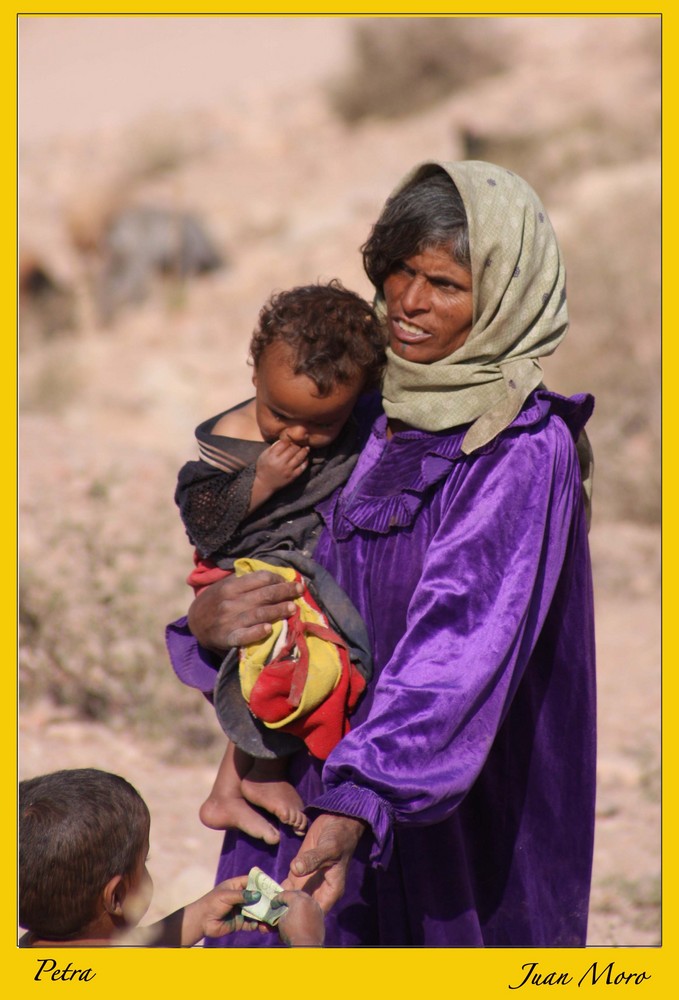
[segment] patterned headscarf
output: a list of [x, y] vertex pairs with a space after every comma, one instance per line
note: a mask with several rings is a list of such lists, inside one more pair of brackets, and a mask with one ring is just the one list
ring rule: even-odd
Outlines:
[[[553, 353], [568, 328], [565, 271], [554, 232], [543, 206], [530, 186], [510, 170], [482, 161], [444, 162], [428, 161], [412, 169], [390, 197], [417, 181], [442, 170], [452, 178], [464, 203], [469, 226], [473, 304], [473, 325], [465, 344], [449, 356], [429, 364], [414, 363], [387, 349], [388, 363], [382, 392], [385, 414], [421, 430], [435, 431], [470, 422], [461, 448], [468, 454], [485, 445], [515, 419], [528, 395], [542, 382], [542, 371], [538, 358]], [[375, 306], [384, 314], [384, 297], [379, 290]]]

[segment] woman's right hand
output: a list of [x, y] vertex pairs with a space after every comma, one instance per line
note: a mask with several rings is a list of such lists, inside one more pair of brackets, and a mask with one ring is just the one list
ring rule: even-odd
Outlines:
[[277, 574], [267, 571], [256, 571], [240, 577], [232, 574], [206, 587], [194, 600], [189, 609], [188, 622], [190, 630], [201, 646], [222, 653], [230, 647], [246, 645], [266, 637], [272, 630], [271, 623], [290, 616], [295, 611], [293, 601], [303, 593], [303, 586], [299, 581], [286, 582]]

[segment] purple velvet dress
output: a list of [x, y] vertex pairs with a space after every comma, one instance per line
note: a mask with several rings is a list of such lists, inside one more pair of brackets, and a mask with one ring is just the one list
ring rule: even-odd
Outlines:
[[[352, 730], [332, 752], [324, 767], [304, 752], [290, 759], [289, 774], [313, 816], [322, 810], [364, 818], [370, 824], [351, 862], [345, 895], [327, 916], [327, 946], [580, 946], [585, 945], [593, 847], [595, 786], [595, 668], [591, 573], [580, 475], [574, 442], [594, 407], [591, 396], [563, 397], [537, 390], [512, 425], [472, 457], [459, 450], [465, 429], [433, 433], [409, 429], [387, 439], [385, 415], [379, 416], [349, 482], [320, 508], [326, 526], [314, 553], [354, 601], [367, 624], [375, 660], [375, 676], [353, 719]], [[217, 880], [245, 873], [255, 864], [282, 882], [301, 841], [282, 826], [280, 844], [273, 848], [233, 830], [225, 836]], [[168, 628], [168, 646], [180, 679], [208, 693], [215, 678], [215, 663], [199, 649], [182, 620]], [[221, 946], [268, 946], [278, 943], [278, 934], [239, 934], [206, 943]]]

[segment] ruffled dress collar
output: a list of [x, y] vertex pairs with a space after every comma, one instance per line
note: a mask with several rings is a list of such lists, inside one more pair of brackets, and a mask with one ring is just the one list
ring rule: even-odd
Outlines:
[[316, 508], [335, 539], [344, 539], [357, 529], [384, 534], [396, 527], [405, 527], [411, 523], [433, 487], [449, 476], [455, 463], [470, 463], [495, 450], [501, 441], [532, 427], [537, 427], [551, 415], [557, 415], [564, 421], [576, 442], [592, 412], [595, 400], [588, 393], [565, 397], [543, 388], [532, 393], [513, 422], [491, 441], [470, 456], [463, 453], [462, 444], [468, 424], [436, 432], [408, 429], [387, 436], [387, 418], [383, 412], [374, 421], [370, 435], [352, 475], [346, 485]]

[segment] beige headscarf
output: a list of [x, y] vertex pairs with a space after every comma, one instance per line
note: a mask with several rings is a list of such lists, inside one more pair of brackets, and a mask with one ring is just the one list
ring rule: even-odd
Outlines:
[[[529, 393], [542, 382], [542, 369], [537, 359], [553, 352], [565, 334], [568, 326], [564, 268], [555, 234], [542, 204], [528, 184], [508, 169], [477, 161], [442, 163], [432, 161], [419, 165], [407, 175], [391, 196], [424, 177], [444, 169], [457, 186], [467, 213], [471, 251], [473, 306], [473, 326], [465, 344], [447, 357], [430, 364], [419, 364], [402, 358], [388, 348], [388, 362], [383, 388], [384, 409], [388, 416], [423, 430], [434, 431], [465, 423], [472, 423], [461, 446], [469, 454], [490, 441], [516, 417]], [[378, 293], [377, 310], [384, 309], [384, 298]]]

